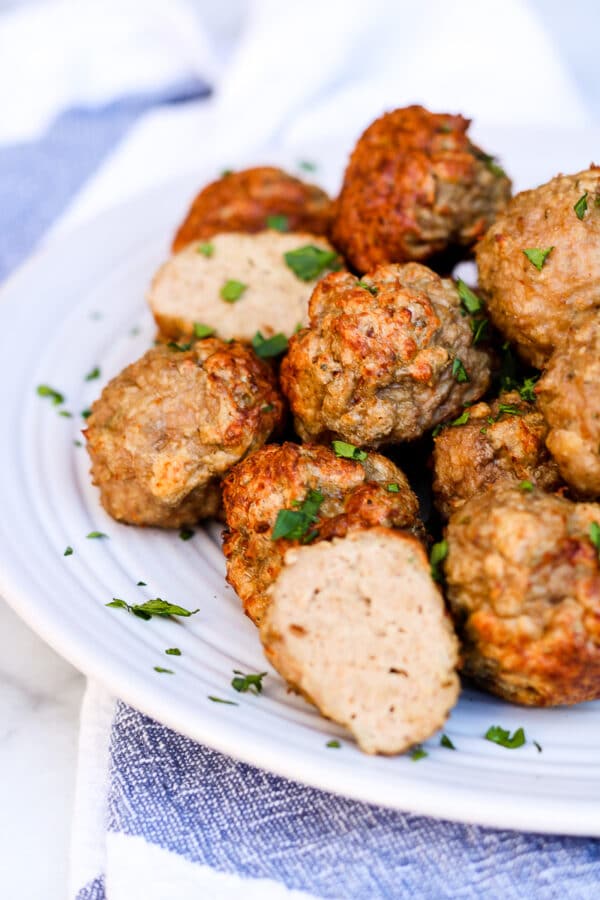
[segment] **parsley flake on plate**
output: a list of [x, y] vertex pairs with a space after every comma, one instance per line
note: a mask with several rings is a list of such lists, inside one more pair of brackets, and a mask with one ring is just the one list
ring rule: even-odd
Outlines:
[[455, 746], [449, 737], [444, 733], [441, 737], [440, 742], [440, 746], [452, 750], [456, 750]]
[[154, 671], [158, 673], [170, 674], [174, 674], [174, 671], [160, 666], [154, 666]]
[[579, 220], [583, 220], [586, 212], [588, 208], [587, 197], [588, 199], [588, 193], [587, 191], [578, 199], [573, 208]]
[[112, 601], [106, 604], [107, 607], [122, 608], [141, 619], [148, 620], [153, 616], [163, 617], [174, 616], [188, 617], [199, 612], [199, 608], [191, 611], [178, 605], [169, 603], [159, 598], [149, 600], [142, 604], [134, 604], [130, 605], [123, 600], [114, 597]]
[[91, 409], [87, 408], [81, 411], [81, 416], [85, 419], [89, 418], [91, 415]]
[[336, 749], [340, 749], [341, 748], [341, 744], [338, 740], [334, 739], [332, 739], [327, 742], [325, 746], [328, 748]]
[[59, 410], [59, 415], [62, 417], [68, 418], [72, 418], [74, 416], [73, 415], [70, 411], [66, 410]]
[[232, 701], [209, 695], [208, 699], [215, 703], [218, 703], [226, 705], [238, 706], [239, 704], [233, 701]]
[[523, 249], [523, 253], [532, 265], [539, 271], [541, 271], [549, 255], [554, 250], [554, 246], [547, 248], [531, 248]]
[[175, 647], [173, 648], [169, 648], [165, 650], [165, 654], [170, 655], [177, 656], [181, 656], [182, 654], [180, 649]]
[[273, 540], [284, 538], [291, 540], [300, 540], [304, 543], [308, 543], [317, 536], [317, 531], [308, 529], [316, 522], [319, 509], [325, 498], [319, 491], [310, 490], [303, 502], [295, 501], [296, 509], [285, 509], [279, 510], [271, 538]]
[[468, 374], [461, 360], [457, 357], [453, 360], [452, 370], [452, 374], [458, 383], [465, 383], [470, 381]]
[[468, 286], [462, 279], [458, 279], [457, 284], [458, 293], [462, 303], [466, 310], [471, 314], [477, 313], [482, 309], [483, 305], [480, 299]]
[[526, 739], [524, 729], [520, 726], [511, 736], [509, 730], [504, 729], [500, 726], [494, 725], [489, 728], [484, 736], [486, 740], [493, 742], [508, 749], [518, 749], [526, 743]]
[[63, 403], [65, 399], [64, 395], [47, 385], [43, 384], [37, 387], [37, 394], [41, 397], [49, 397], [54, 405], [59, 405]]
[[539, 753], [543, 752], [543, 750], [541, 746], [536, 740], [532, 741], [538, 752]]
[[247, 285], [235, 279], [231, 279], [226, 281], [224, 285], [221, 287], [220, 294], [221, 298], [226, 302], [231, 303], [238, 301], [247, 288]]
[[179, 532], [179, 538], [183, 541], [187, 541], [191, 539], [195, 534], [194, 530], [188, 527], [182, 527]]
[[90, 531], [86, 536], [87, 539], [104, 539], [104, 538], [108, 539], [108, 535], [105, 533], [98, 531]]
[[313, 245], [306, 245], [284, 253], [285, 262], [298, 278], [304, 281], [310, 281], [315, 279], [327, 269], [337, 269], [341, 267], [338, 255], [335, 251], [325, 250]]
[[196, 252], [208, 258], [212, 257], [214, 253], [214, 245], [209, 242], [205, 242], [198, 245]]
[[85, 377], [85, 381], [91, 381], [96, 379], [100, 377], [101, 371], [99, 367], [95, 366]]
[[250, 692], [259, 695], [263, 689], [262, 683], [262, 679], [267, 676], [268, 672], [246, 674], [238, 670], [233, 670], [234, 677], [231, 682], [231, 686], [237, 691], [241, 693]]
[[280, 232], [287, 232], [289, 229], [289, 220], [287, 216], [283, 215], [268, 215], [266, 221], [266, 225], [268, 229], [274, 230]]
[[313, 172], [317, 170], [317, 165], [315, 162], [307, 160], [300, 160], [298, 163], [298, 167], [304, 171], [309, 172]]
[[215, 329], [209, 326], [199, 322], [195, 322], [193, 327], [194, 329], [194, 336], [199, 339], [207, 338], [215, 334]]
[[137, 582], [137, 586], [147, 586], [146, 582], [140, 580], [140, 581]]
[[63, 554], [64, 556], [68, 556], [73, 555], [73, 549], [71, 546], [67, 546]]
[[448, 544], [445, 539], [432, 545], [430, 556], [431, 576], [436, 582], [441, 582], [443, 577], [441, 565], [448, 555]]
[[286, 337], [283, 333], [278, 333], [269, 338], [265, 338], [259, 330], [252, 339], [252, 347], [259, 358], [265, 359], [277, 356], [287, 351], [288, 347], [288, 341]]
[[410, 756], [411, 761], [418, 761], [428, 756], [428, 752], [421, 747], [416, 747], [411, 751]]
[[336, 440], [332, 442], [332, 447], [337, 457], [349, 459], [357, 461], [363, 461], [367, 459], [368, 453], [352, 444], [342, 441]]

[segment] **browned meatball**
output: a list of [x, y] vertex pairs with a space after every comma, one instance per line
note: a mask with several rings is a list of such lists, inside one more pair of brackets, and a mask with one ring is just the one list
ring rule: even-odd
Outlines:
[[592, 522], [600, 523], [600, 504], [577, 504], [556, 495], [523, 491], [516, 487], [500, 485], [473, 498], [452, 516], [447, 529], [448, 554], [445, 565], [449, 602], [463, 645], [464, 673], [491, 692], [512, 702], [537, 706], [571, 704], [600, 697], [600, 562]]
[[229, 232], [258, 232], [269, 227], [268, 218], [272, 216], [285, 216], [285, 231], [305, 231], [319, 235], [328, 233], [331, 216], [331, 202], [327, 194], [315, 185], [308, 184], [274, 167], [258, 167], [230, 173], [209, 184], [196, 196], [184, 221], [179, 228], [174, 239], [172, 248], [175, 253], [192, 241], [205, 240], [218, 233]]
[[[486, 295], [490, 316], [499, 330], [515, 344], [523, 358], [539, 369], [545, 365], [555, 347], [561, 345], [574, 313], [598, 304], [600, 288], [600, 168], [593, 166], [588, 170], [574, 175], [560, 176], [533, 190], [524, 191], [513, 198], [477, 247], [480, 286]], [[530, 254], [531, 260], [523, 251], [538, 251]]]
[[[317, 445], [284, 443], [265, 447], [234, 468], [224, 481], [223, 498], [227, 528], [223, 547], [227, 562], [227, 578], [242, 600], [247, 615], [257, 624], [268, 605], [268, 590], [281, 570], [285, 551], [304, 542], [345, 536], [351, 530], [381, 525], [420, 530], [418, 503], [404, 475], [389, 459], [372, 452], [361, 462], [337, 457], [329, 448]], [[273, 540], [273, 530], [282, 509], [301, 513], [305, 500], [314, 501], [314, 521], [307, 520], [295, 539], [283, 537]], [[311, 492], [318, 492], [321, 501]]]
[[359, 140], [351, 156], [337, 203], [332, 231], [334, 242], [358, 271], [364, 272], [384, 263], [414, 260], [422, 261], [455, 247], [468, 249], [481, 237], [510, 197], [511, 182], [493, 159], [471, 143], [466, 133], [470, 122], [459, 115], [434, 114], [419, 106], [412, 106], [385, 114], [370, 125]]
[[448, 517], [469, 499], [499, 482], [514, 483], [529, 483], [545, 491], [554, 491], [562, 484], [558, 468], [546, 449], [545, 440], [548, 430], [544, 418], [534, 404], [523, 401], [517, 391], [503, 393], [490, 404], [481, 402], [464, 411], [462, 415], [435, 437], [433, 456], [434, 472], [433, 488], [437, 507], [444, 518]]
[[93, 405], [85, 433], [92, 466], [93, 481], [100, 488], [102, 505], [113, 518], [132, 524], [178, 527], [215, 514], [220, 507], [220, 479], [232, 465], [263, 444], [281, 419], [283, 405], [269, 366], [258, 359], [251, 349], [235, 343], [228, 344], [216, 339], [205, 339], [182, 351], [161, 345], [150, 350], [111, 381]]
[[315, 288], [309, 304], [310, 326], [291, 339], [289, 353], [282, 364], [281, 381], [294, 413], [296, 428], [303, 440], [328, 440], [335, 436], [357, 445], [376, 447], [417, 438], [433, 426], [459, 413], [464, 404], [477, 400], [488, 387], [490, 373], [488, 352], [473, 346], [473, 334], [468, 318], [464, 317], [455, 284], [418, 263], [380, 267], [359, 281], [348, 273], [335, 273], [324, 278]]
[[540, 406], [548, 422], [549, 428], [546, 444], [557, 464], [564, 479], [581, 495], [592, 497], [600, 496], [600, 306], [575, 316], [565, 340], [552, 355], [548, 367], [536, 388]]

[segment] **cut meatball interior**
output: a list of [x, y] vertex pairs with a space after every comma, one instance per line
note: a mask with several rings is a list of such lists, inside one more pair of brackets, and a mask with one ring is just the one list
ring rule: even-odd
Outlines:
[[348, 728], [366, 753], [398, 754], [431, 736], [442, 725], [458, 697], [457, 644], [439, 590], [431, 578], [427, 557], [419, 541], [410, 535], [381, 528], [351, 533], [345, 538], [289, 550], [285, 567], [273, 586], [269, 610], [261, 626], [261, 636], [268, 658], [290, 685], [311, 700], [324, 715]]

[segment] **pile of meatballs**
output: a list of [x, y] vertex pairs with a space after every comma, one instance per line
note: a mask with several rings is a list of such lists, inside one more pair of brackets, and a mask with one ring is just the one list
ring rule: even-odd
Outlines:
[[[398, 754], [428, 738], [442, 726], [459, 695], [459, 674], [509, 702], [537, 706], [571, 704], [600, 697], [600, 466], [600, 167], [591, 167], [511, 197], [511, 182], [494, 157], [471, 142], [466, 118], [412, 106], [385, 114], [366, 129], [351, 154], [338, 198], [273, 167], [226, 173], [199, 193], [174, 238], [172, 252], [149, 286], [148, 301], [159, 330], [153, 347], [109, 383], [93, 406], [85, 431], [93, 481], [110, 516], [130, 525], [181, 528], [212, 516], [223, 519], [227, 578], [259, 633], [267, 657], [289, 684], [328, 717], [346, 727], [366, 753]], [[450, 278], [455, 263], [475, 256], [479, 285]]]

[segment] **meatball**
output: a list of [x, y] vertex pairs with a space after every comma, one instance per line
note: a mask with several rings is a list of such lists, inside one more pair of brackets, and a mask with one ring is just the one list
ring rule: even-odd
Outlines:
[[481, 402], [465, 410], [459, 418], [435, 437], [433, 456], [434, 477], [433, 484], [436, 505], [443, 517], [447, 518], [473, 496], [499, 482], [516, 484], [529, 483], [545, 491], [553, 491], [561, 486], [560, 474], [545, 445], [548, 429], [544, 418], [534, 403], [524, 402], [517, 391], [503, 392], [499, 398], [490, 403]]
[[[148, 296], [150, 307], [161, 332], [171, 337], [193, 336], [198, 326], [209, 329], [224, 340], [236, 339], [249, 343], [259, 331], [265, 339], [279, 333], [289, 336], [298, 328], [307, 324], [309, 298], [319, 276], [328, 269], [339, 266], [339, 257], [325, 238], [304, 234], [283, 234], [273, 231], [254, 235], [240, 234], [221, 234], [211, 238], [209, 255], [198, 251], [207, 246], [193, 244], [176, 254], [160, 268], [153, 280]], [[297, 254], [307, 248], [311, 248], [312, 269], [299, 271], [309, 278], [299, 277], [289, 263], [289, 253]]]
[[565, 340], [555, 351], [543, 376], [536, 387], [539, 404], [549, 425], [546, 443], [563, 477], [581, 496], [600, 497], [600, 306], [574, 317], [571, 328]]
[[354, 532], [346, 538], [288, 550], [284, 567], [273, 586], [270, 605], [259, 631], [269, 660], [291, 686], [312, 701], [325, 716], [348, 727], [365, 753], [397, 754], [431, 736], [443, 724], [458, 698], [457, 642], [444, 608], [443, 598], [431, 578], [428, 561], [421, 544], [411, 535], [379, 528]]
[[186, 351], [157, 345], [112, 380], [93, 405], [85, 433], [92, 466], [93, 482], [99, 487], [103, 506], [115, 519], [132, 524], [177, 527], [216, 514], [220, 506], [220, 479], [234, 463], [261, 446], [281, 420], [283, 404], [269, 366], [258, 359], [250, 349], [211, 338], [193, 343]]
[[310, 327], [293, 337], [281, 370], [281, 384], [293, 411], [297, 431], [303, 440], [323, 441], [335, 437], [358, 445], [374, 447], [415, 439], [437, 424], [459, 413], [464, 404], [477, 400], [490, 384], [490, 360], [487, 351], [474, 347], [474, 334], [463, 312], [455, 284], [417, 263], [380, 267], [359, 281], [347, 272], [328, 275], [316, 286], [309, 304]]
[[449, 603], [462, 641], [463, 672], [485, 689], [512, 702], [535, 706], [571, 704], [600, 697], [600, 563], [597, 546], [600, 518], [600, 504], [578, 504], [556, 495], [524, 491], [515, 486], [499, 485], [469, 500], [450, 520], [447, 530], [448, 553], [445, 564]]
[[328, 233], [331, 217], [331, 201], [327, 194], [317, 186], [306, 183], [275, 167], [258, 167], [227, 174], [206, 186], [196, 197], [184, 221], [179, 228], [173, 242], [173, 251], [177, 252], [193, 241], [205, 240], [220, 232], [243, 232], [254, 233], [270, 227], [270, 216], [282, 217], [274, 225], [292, 231], [306, 231], [320, 235]]
[[499, 330], [516, 345], [522, 357], [537, 368], [543, 368], [554, 349], [562, 343], [573, 314], [597, 305], [600, 287], [600, 168], [594, 166], [575, 175], [559, 176], [533, 190], [525, 191], [515, 196], [478, 245], [476, 254], [481, 288], [486, 295], [490, 317]]
[[385, 114], [370, 125], [359, 140], [351, 156], [337, 203], [332, 229], [332, 240], [360, 273], [385, 263], [426, 260], [435, 255], [459, 248], [464, 254], [484, 233], [510, 197], [511, 182], [492, 158], [471, 143], [466, 133], [470, 122], [459, 115], [434, 114], [419, 106], [412, 106]]
[[[414, 529], [420, 533], [418, 502], [403, 473], [388, 459], [375, 453], [369, 453], [362, 462], [338, 457], [328, 447], [286, 443], [281, 446], [269, 445], [233, 469], [224, 481], [223, 501], [227, 526], [223, 547], [227, 562], [227, 578], [241, 599], [246, 613], [255, 623], [259, 622], [268, 604], [268, 589], [280, 571], [286, 550], [303, 541], [342, 537], [351, 530], [380, 525]], [[298, 534], [274, 539], [274, 528], [282, 510], [292, 511], [291, 524], [299, 518]]]

